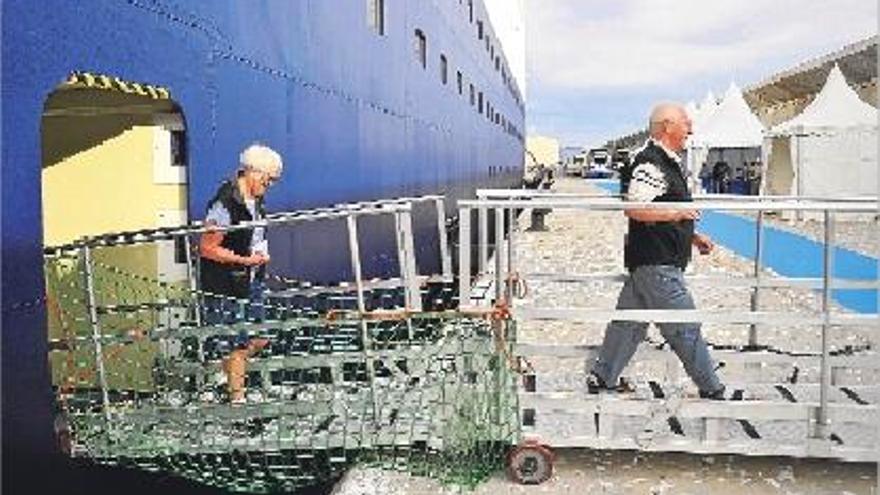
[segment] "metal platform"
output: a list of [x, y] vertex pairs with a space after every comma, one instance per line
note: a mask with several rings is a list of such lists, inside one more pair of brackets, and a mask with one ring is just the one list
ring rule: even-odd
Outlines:
[[[479, 190], [477, 201], [460, 201], [460, 239], [469, 239], [471, 212], [476, 211], [479, 246], [474, 249], [460, 248], [460, 281], [473, 265], [479, 273], [474, 284], [459, 283], [463, 305], [490, 306], [503, 302], [517, 326], [530, 322], [602, 323], [615, 319], [657, 322], [700, 321], [706, 323], [748, 326], [749, 339], [736, 346], [716, 346], [710, 350], [729, 393], [726, 401], [702, 400], [673, 353], [658, 342], [641, 344], [627, 374], [635, 379], [635, 393], [588, 393], [585, 365], [593, 362], [598, 346], [552, 344], [516, 338], [515, 353], [528, 361], [553, 363], [547, 370], [536, 365], [525, 374], [519, 389], [523, 442], [529, 463], [510, 467], [515, 477], [525, 482], [540, 482], [552, 469], [552, 457], [546, 453], [549, 447], [577, 447], [714, 454], [771, 455], [835, 459], [856, 462], [876, 462], [880, 456], [880, 359], [876, 347], [880, 341], [880, 321], [876, 315], [833, 312], [830, 303], [831, 288], [878, 289], [878, 281], [841, 279], [830, 273], [830, 247], [834, 241], [834, 214], [842, 212], [876, 212], [876, 198], [733, 198], [702, 197], [689, 204], [624, 204], [619, 197], [510, 190]], [[530, 256], [540, 259], [546, 253], [516, 251], [519, 232], [514, 212], [538, 208], [582, 211], [585, 222], [594, 211], [619, 211], [632, 206], [643, 208], [689, 208], [751, 212], [758, 216], [757, 255], [753, 276], [688, 276], [689, 283], [751, 290], [751, 311], [715, 310], [617, 310], [601, 307], [561, 307], [533, 297], [522, 303], [517, 296], [522, 284], [552, 283], [569, 284], [576, 291], [581, 284], [622, 282], [623, 273], [571, 273], [571, 267], [552, 273], [529, 272]], [[765, 210], [823, 211], [827, 222], [825, 272], [823, 278], [788, 278], [762, 273], [761, 219]], [[823, 305], [808, 314], [791, 314], [759, 307], [761, 292], [779, 287], [821, 290]], [[786, 326], [822, 328], [818, 353], [760, 346], [758, 328], [767, 333]], [[832, 348], [826, 336], [832, 327], [842, 333], [853, 327], [873, 329], [872, 338], [865, 346]], [[487, 234], [490, 221], [502, 235], [491, 238]], [[469, 253], [478, 253], [474, 264]]]
[[[203, 225], [115, 234], [85, 240], [47, 252], [50, 295], [54, 309], [50, 357], [55, 364], [57, 396], [61, 412], [57, 423], [69, 432], [71, 455], [109, 464], [126, 464], [149, 470], [168, 471], [236, 491], [269, 492], [294, 489], [305, 482], [328, 479], [355, 462], [424, 474], [471, 486], [502, 464], [504, 450], [518, 438], [515, 382], [494, 337], [492, 325], [483, 315], [457, 313], [442, 197], [432, 196], [365, 203], [274, 215], [264, 221], [230, 228], [277, 227], [296, 222], [345, 221], [353, 280], [327, 288], [278, 278], [263, 304], [265, 319], [206, 325], [196, 273], [190, 270], [189, 279], [173, 285], [125, 269], [127, 248], [182, 238], [192, 268], [192, 240], [204, 230]], [[363, 280], [357, 219], [376, 215], [393, 215], [398, 274], [385, 280]], [[418, 274], [410, 214], [414, 202], [436, 204], [441, 274]], [[249, 343], [263, 339], [267, 344], [246, 358], [237, 376], [243, 380], [244, 398], [233, 395], [231, 363], [235, 338], [245, 335]], [[235, 301], [244, 311], [253, 302]]]

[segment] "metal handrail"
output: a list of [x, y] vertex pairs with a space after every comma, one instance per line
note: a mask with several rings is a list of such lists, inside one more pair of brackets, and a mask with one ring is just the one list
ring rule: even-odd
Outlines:
[[540, 200], [502, 199], [480, 200], [462, 200], [458, 202], [459, 208], [511, 208], [515, 209], [528, 208], [573, 209], [604, 211], [617, 211], [633, 209], [707, 210], [744, 211], [788, 210], [799, 211], [830, 211], [846, 213], [872, 213], [878, 211], [877, 202], [860, 203], [823, 201], [804, 204], [793, 201], [781, 201], [776, 203], [762, 202], [727, 201], [685, 202], [645, 202], [623, 201], [618, 198], [609, 197], [601, 201], [588, 199], [566, 198], [555, 199], [546, 197]]
[[[730, 200], [740, 202], [745, 202], [757, 200], [766, 203], [773, 203], [785, 201], [808, 202], [822, 202], [871, 203], [875, 204], [879, 201], [877, 196], [860, 196], [838, 197], [779, 195], [749, 196], [730, 194], [694, 194], [691, 199], [698, 200]], [[524, 198], [543, 198], [576, 199], [607, 198], [620, 198], [621, 194], [597, 193], [572, 193], [543, 190], [521, 189], [477, 189], [476, 194], [477, 198], [493, 198], [497, 199]]]
[[[873, 324], [879, 321], [878, 315], [834, 315], [830, 303], [831, 291], [836, 285], [833, 275], [834, 213], [876, 213], [880, 208], [876, 197], [850, 198], [737, 197], [709, 195], [701, 196], [690, 202], [628, 202], [618, 196], [511, 190], [481, 190], [477, 193], [480, 199], [459, 201], [460, 232], [459, 295], [462, 307], [472, 304], [470, 293], [470, 221], [471, 211], [475, 209], [479, 212], [480, 271], [485, 268], [488, 245], [485, 232], [488, 209], [494, 209], [496, 221], [495, 268], [493, 276], [495, 303], [503, 301], [513, 315], [536, 319], [640, 319], [644, 321], [710, 321], [724, 323], [750, 323], [749, 345], [757, 344], [756, 324], [769, 322], [813, 325], [821, 327], [820, 405], [815, 410], [815, 423], [811, 437], [828, 439], [830, 370], [829, 328], [834, 325]], [[505, 243], [502, 239], [504, 214], [522, 208], [576, 209], [590, 211], [621, 211], [634, 209], [705, 210], [757, 212], [757, 250], [751, 311], [745, 315], [740, 312], [711, 313], [705, 310], [601, 310], [588, 308], [514, 309], [510, 277], [518, 272], [513, 258], [514, 246], [513, 223]], [[763, 283], [760, 268], [763, 251], [763, 213], [769, 210], [786, 210], [823, 212], [825, 229], [823, 244], [822, 308], [810, 318], [758, 311], [758, 291]]]
[[48, 256], [56, 255], [66, 251], [76, 250], [86, 246], [101, 247], [124, 245], [133, 245], [173, 239], [177, 237], [212, 232], [225, 232], [277, 225], [333, 219], [343, 219], [354, 213], [358, 215], [378, 215], [412, 210], [408, 203], [385, 203], [380, 205], [350, 208], [346, 205], [330, 208], [323, 208], [268, 215], [264, 220], [244, 222], [228, 226], [207, 226], [204, 222], [196, 221], [184, 226], [147, 229], [117, 232], [95, 236], [87, 236], [70, 243], [44, 248], [44, 254]]

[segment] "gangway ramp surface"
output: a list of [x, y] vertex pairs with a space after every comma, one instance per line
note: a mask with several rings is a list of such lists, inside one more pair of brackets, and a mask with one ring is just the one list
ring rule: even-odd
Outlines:
[[[594, 358], [623, 280], [622, 245], [627, 223], [619, 210], [588, 211], [558, 207], [546, 217], [547, 232], [529, 232], [529, 205], [518, 201], [513, 208], [522, 210], [511, 236], [499, 243], [500, 261], [492, 239], [475, 251], [480, 253], [472, 262], [479, 272], [470, 294], [472, 304], [491, 304], [496, 296], [515, 286], [520, 297], [510, 298], [517, 353], [527, 360], [532, 371], [522, 378], [519, 397], [524, 438], [536, 438], [550, 446], [681, 452], [709, 454], [776, 455], [874, 462], [878, 459], [880, 412], [880, 357], [876, 352], [878, 324], [876, 314], [858, 314], [829, 299], [823, 312], [822, 278], [786, 278], [765, 270], [756, 284], [753, 262], [722, 246], [709, 256], [697, 256], [686, 276], [700, 312], [705, 312], [704, 334], [732, 400], [721, 402], [701, 400], [674, 354], [667, 348], [654, 327], [623, 374], [637, 385], [633, 394], [588, 394], [585, 371]], [[562, 181], [561, 196], [602, 196], [603, 191], [575, 181]], [[822, 323], [828, 323], [826, 364], [825, 417], [821, 418], [823, 368]], [[490, 189], [484, 195], [487, 222], [496, 221], [504, 201], [492, 201]], [[761, 311], [752, 311], [751, 300], [755, 285], [761, 286]], [[479, 201], [462, 203], [462, 207], [480, 210], [484, 206]], [[757, 327], [757, 343], [750, 341], [750, 327]], [[876, 291], [876, 281], [861, 282]], [[662, 316], [651, 314], [646, 319], [663, 321]], [[831, 279], [832, 284], [855, 283]]]

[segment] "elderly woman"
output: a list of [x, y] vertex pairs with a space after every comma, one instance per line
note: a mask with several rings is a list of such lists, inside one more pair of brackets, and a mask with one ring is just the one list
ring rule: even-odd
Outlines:
[[[229, 230], [225, 229], [242, 223], [261, 220], [265, 217], [263, 198], [270, 186], [280, 179], [283, 167], [280, 154], [265, 146], [254, 143], [241, 153], [237, 172], [233, 178], [223, 182], [209, 204], [205, 222], [209, 230], [200, 238], [201, 286], [204, 293], [204, 317], [207, 324], [231, 324], [242, 320], [261, 321], [265, 315], [263, 301], [265, 266], [270, 260], [264, 227]], [[233, 340], [234, 349], [224, 363], [228, 376], [228, 385], [231, 401], [236, 402], [244, 400], [244, 371], [247, 358], [269, 343], [264, 339], [250, 339], [244, 331]], [[209, 342], [207, 348], [216, 342]]]

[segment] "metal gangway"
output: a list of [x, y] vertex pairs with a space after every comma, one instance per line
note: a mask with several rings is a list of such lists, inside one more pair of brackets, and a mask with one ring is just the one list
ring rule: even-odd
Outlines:
[[[579, 447], [716, 454], [767, 455], [827, 458], [858, 462], [880, 461], [880, 353], [880, 321], [878, 315], [835, 312], [831, 292], [840, 289], [879, 289], [878, 280], [844, 279], [833, 274], [836, 217], [847, 214], [877, 214], [877, 198], [839, 198], [696, 196], [694, 203], [633, 203], [608, 194], [576, 194], [541, 191], [479, 189], [476, 200], [459, 201], [459, 290], [462, 307], [501, 307], [511, 316], [506, 334], [524, 363], [518, 397], [523, 438], [509, 459], [511, 476], [525, 483], [539, 483], [551, 476], [553, 457], [551, 447]], [[621, 212], [627, 208], [699, 209], [755, 216], [755, 260], [751, 276], [685, 275], [690, 285], [749, 289], [749, 310], [616, 310], [606, 307], [557, 307], [519, 302], [529, 284], [548, 282], [571, 285], [576, 290], [592, 282], [623, 282], [623, 273], [529, 272], [529, 261], [517, 254], [518, 239], [524, 234], [517, 224], [517, 213], [532, 209], [577, 211], [587, 222], [596, 212]], [[528, 363], [538, 358], [592, 363], [598, 346], [549, 344], [545, 341], [524, 342], [517, 329], [527, 323], [605, 323], [613, 319], [659, 322], [699, 321], [712, 324], [747, 325], [748, 339], [737, 346], [709, 346], [714, 360], [724, 366], [721, 371], [734, 400], [720, 401], [701, 400], [685, 387], [674, 390], [668, 384], [680, 382], [681, 370], [675, 354], [655, 343], [643, 343], [631, 363], [656, 364], [657, 375], [637, 386], [637, 394], [588, 395], [583, 368], [560, 376], [532, 369]], [[763, 271], [765, 216], [768, 212], [791, 211], [821, 215], [824, 221], [822, 278], [785, 277]], [[820, 327], [822, 336], [818, 352], [791, 352], [761, 344], [761, 336], [785, 325]], [[822, 305], [810, 314], [793, 314], [761, 306], [762, 297], [776, 288], [793, 288], [820, 290]], [[854, 328], [870, 329], [870, 342], [861, 348], [832, 347], [833, 333]], [[475, 227], [478, 246], [468, 245]], [[488, 238], [490, 223], [494, 225], [495, 239]], [[804, 370], [818, 369], [818, 373], [808, 377]]]
[[[344, 222], [352, 279], [327, 287], [279, 278], [263, 303], [267, 317], [217, 325], [205, 323], [202, 301], [209, 294], [199, 288], [194, 242], [203, 232], [219, 230], [202, 224], [101, 235], [45, 250], [50, 321], [50, 359], [60, 412], [57, 426], [72, 455], [108, 464], [124, 464], [152, 471], [172, 472], [208, 484], [246, 493], [290, 490], [332, 477], [356, 462], [434, 476], [467, 486], [489, 475], [518, 436], [513, 374], [498, 364], [510, 349], [498, 349], [490, 311], [459, 312], [442, 195], [366, 202], [269, 215], [266, 219], [221, 229], [284, 229], [317, 222]], [[398, 266], [397, 276], [367, 280], [364, 275], [359, 220], [390, 217], [393, 221], [394, 251]], [[436, 210], [440, 274], [418, 274], [413, 223], [414, 207]], [[182, 247], [187, 268], [186, 279], [166, 283], [132, 268], [134, 262], [162, 245]], [[247, 357], [245, 401], [237, 403], [226, 397], [232, 339], [243, 332], [250, 338], [266, 339], [269, 346]]]

